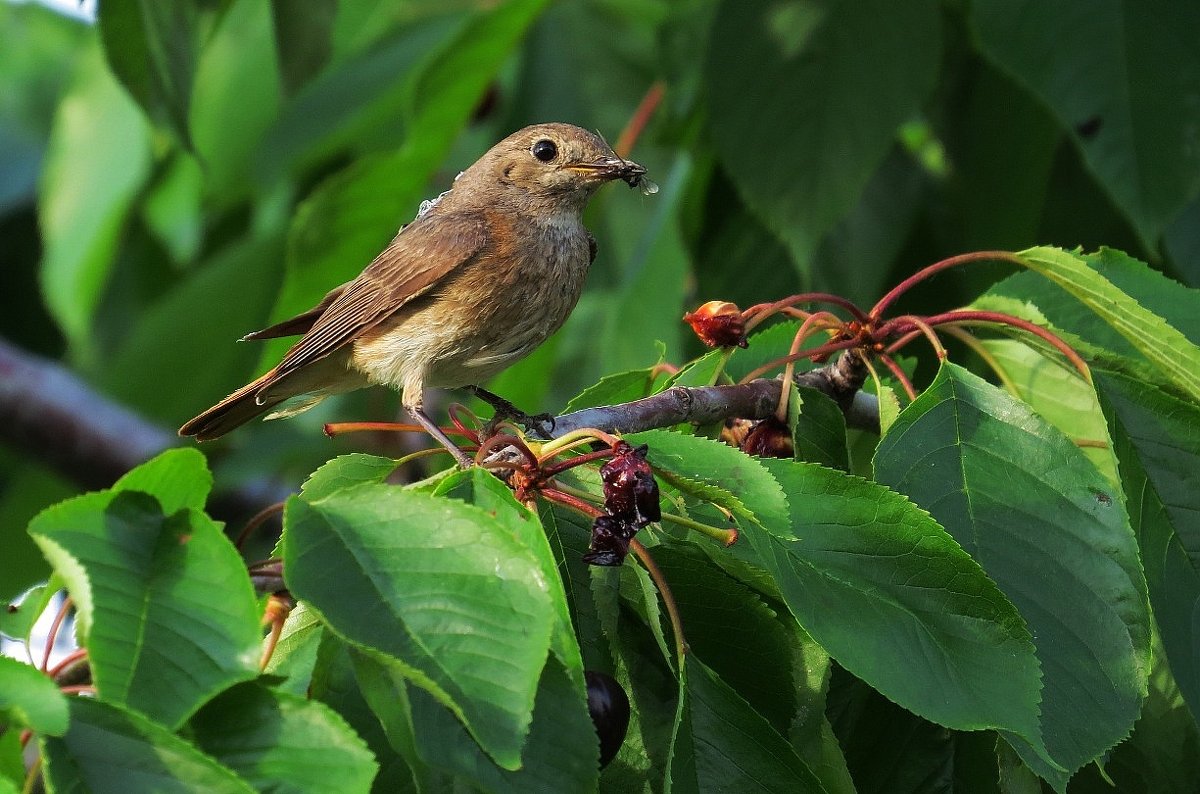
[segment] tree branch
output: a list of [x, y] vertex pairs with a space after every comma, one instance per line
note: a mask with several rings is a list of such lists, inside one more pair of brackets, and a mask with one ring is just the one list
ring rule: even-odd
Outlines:
[[[590, 408], [557, 417], [551, 434], [556, 437], [581, 428], [590, 427], [613, 433], [630, 433], [684, 423], [707, 424], [731, 418], [764, 419], [773, 415], [780, 396], [780, 379], [759, 379], [745, 384], [702, 387], [674, 387], [649, 397], [619, 405]], [[795, 384], [817, 389], [833, 399], [842, 409], [849, 426], [879, 433], [879, 408], [876, 396], [860, 391], [866, 370], [857, 354], [846, 352], [835, 363], [795, 376]]]
[[[101, 395], [61, 365], [20, 350], [0, 338], [0, 443], [20, 450], [88, 490], [109, 487], [126, 472], [164, 450], [181, 443], [175, 434]], [[590, 408], [557, 417], [552, 435], [557, 437], [578, 428], [593, 427], [609, 432], [629, 433], [687, 423], [706, 424], [730, 418], [761, 419], [772, 416], [779, 400], [780, 380], [760, 379], [745, 384], [703, 387], [674, 387], [653, 396], [620, 405]], [[861, 391], [865, 369], [857, 355], [847, 351], [834, 363], [796, 376], [795, 383], [820, 390], [840, 404], [849, 426], [879, 432], [879, 415], [877, 398]], [[209, 506], [213, 515], [231, 523], [257, 513], [264, 505], [284, 500], [292, 490], [266, 478], [241, 485], [233, 491], [215, 494]]]
[[[171, 431], [154, 423], [100, 394], [59, 364], [22, 351], [0, 338], [0, 443], [21, 451], [86, 489], [107, 488], [131, 469], [164, 450], [180, 444], [180, 439]], [[255, 514], [264, 504], [285, 499], [290, 490], [267, 479], [243, 484], [231, 492], [215, 494], [209, 508], [216, 517], [231, 521]]]

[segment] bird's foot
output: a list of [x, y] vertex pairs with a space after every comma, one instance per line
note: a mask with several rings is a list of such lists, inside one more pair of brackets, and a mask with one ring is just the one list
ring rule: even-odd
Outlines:
[[543, 413], [532, 415], [523, 412], [507, 400], [478, 386], [471, 386], [467, 389], [477, 397], [490, 405], [494, 410], [494, 414], [481, 430], [481, 437], [486, 438], [494, 434], [496, 426], [505, 421], [510, 421], [522, 426], [527, 432], [545, 439], [551, 439], [556, 419], [551, 413]]

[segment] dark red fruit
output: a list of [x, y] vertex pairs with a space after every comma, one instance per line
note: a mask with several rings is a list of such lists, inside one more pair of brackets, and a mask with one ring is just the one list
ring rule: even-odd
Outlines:
[[593, 671], [585, 671], [585, 680], [587, 685], [588, 709], [600, 742], [600, 767], [605, 767], [616, 756], [626, 735], [630, 716], [630, 703], [621, 685], [612, 677], [604, 673]]
[[620, 442], [612, 459], [602, 466], [600, 470], [605, 498], [605, 508], [608, 514], [621, 521], [639, 528], [661, 519], [661, 514], [658, 487], [646, 458], [648, 448], [645, 444], [635, 449], [625, 442]]
[[745, 349], [748, 345], [743, 314], [736, 304], [723, 301], [710, 301], [693, 312], [686, 313], [683, 318], [703, 342], [710, 347], [740, 347]]

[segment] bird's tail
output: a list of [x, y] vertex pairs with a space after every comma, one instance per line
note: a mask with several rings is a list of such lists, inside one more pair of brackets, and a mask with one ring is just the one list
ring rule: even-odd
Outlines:
[[286, 396], [269, 396], [262, 402], [258, 402], [258, 393], [276, 377], [276, 371], [272, 369], [259, 378], [243, 387], [189, 421], [179, 429], [179, 436], [194, 436], [200, 441], [217, 438], [261, 415], [285, 400]]

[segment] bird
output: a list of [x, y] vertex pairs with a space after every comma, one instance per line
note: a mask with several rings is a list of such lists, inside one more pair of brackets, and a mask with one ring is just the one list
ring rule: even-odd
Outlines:
[[301, 336], [274, 367], [183, 425], [178, 433], [201, 441], [217, 438], [265, 413], [268, 419], [297, 415], [330, 396], [378, 384], [398, 389], [406, 411], [466, 468], [470, 460], [423, 411], [424, 388], [475, 387], [529, 354], [562, 326], [577, 303], [596, 252], [596, 242], [583, 223], [582, 214], [591, 197], [606, 183], [620, 180], [653, 193], [645, 167], [620, 157], [599, 135], [567, 123], [545, 123], [522, 128], [500, 141], [457, 177], [448, 191], [422, 204], [416, 217], [352, 280], [333, 289], [311, 310], [245, 336], [243, 341]]

